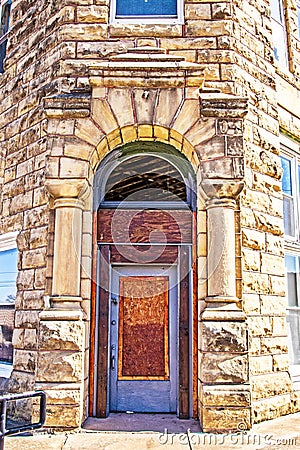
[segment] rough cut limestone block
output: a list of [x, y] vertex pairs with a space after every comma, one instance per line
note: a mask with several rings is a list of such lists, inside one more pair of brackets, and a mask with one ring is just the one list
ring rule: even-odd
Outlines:
[[290, 376], [288, 372], [278, 372], [274, 373], [270, 373], [268, 376], [262, 375], [254, 376], [251, 381], [252, 385], [252, 395], [254, 400], [259, 400], [257, 399], [264, 398], [279, 395], [285, 394], [291, 391], [292, 385]]
[[40, 330], [39, 341], [41, 350], [81, 350], [83, 345], [84, 330], [83, 323], [75, 321], [40, 321]]
[[201, 424], [204, 432], [225, 431], [231, 431], [251, 429], [251, 425], [250, 408], [221, 408], [203, 407], [202, 410]]
[[79, 382], [82, 378], [82, 354], [77, 352], [67, 351], [61, 351], [43, 351], [39, 352], [37, 375], [37, 381], [42, 382], [44, 381], [49, 382]]
[[201, 355], [199, 362], [199, 372], [201, 381], [205, 383], [232, 382], [230, 383], [245, 383], [248, 379], [248, 360], [247, 355], [243, 355], [221, 354], [206, 353]]
[[247, 351], [247, 332], [245, 323], [235, 322], [201, 322], [200, 326], [201, 342], [201, 350], [205, 352], [222, 352], [239, 353]]
[[258, 401], [253, 401], [252, 405], [253, 417], [253, 422], [256, 423], [260, 422], [264, 420], [270, 420], [283, 415], [293, 412], [292, 409], [291, 396], [289, 393], [284, 395], [271, 397], [266, 399], [261, 399]]
[[216, 406], [220, 405], [229, 406], [249, 406], [251, 402], [250, 385], [205, 385], [201, 384], [199, 395], [200, 400], [203, 405], [208, 406]]
[[79, 427], [81, 424], [80, 409], [79, 405], [69, 405], [63, 404], [65, 405], [48, 405], [46, 413], [46, 421], [45, 426], [48, 427], [73, 428]]

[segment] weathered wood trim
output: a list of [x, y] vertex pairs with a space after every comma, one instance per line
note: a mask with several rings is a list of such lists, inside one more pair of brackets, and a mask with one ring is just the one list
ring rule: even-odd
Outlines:
[[178, 246], [163, 246], [155, 245], [157, 246], [145, 245], [116, 245], [118, 246], [110, 245], [111, 257], [111, 263], [127, 263], [146, 264], [153, 263], [166, 264], [164, 263], [172, 264], [177, 263], [178, 255]]
[[109, 245], [102, 245], [100, 251], [100, 260], [99, 262], [100, 266], [99, 295], [99, 301], [100, 305], [99, 310], [98, 341], [98, 354], [97, 377], [97, 391], [96, 416], [102, 418], [107, 416], [107, 401], [108, 379], [108, 342], [109, 322], [108, 324], [109, 316], [109, 302], [110, 298], [109, 289], [109, 272], [108, 268], [109, 260]]
[[98, 250], [97, 245], [97, 213], [93, 213], [93, 237], [92, 260], [92, 269], [91, 292], [91, 310], [90, 333], [90, 347], [89, 370], [89, 415], [92, 416], [93, 414], [93, 408], [95, 396], [94, 388], [95, 376], [95, 369], [94, 365], [95, 359], [95, 346], [96, 324], [96, 313], [97, 291], [97, 254]]
[[189, 362], [190, 355], [189, 348], [189, 302], [189, 273], [186, 268], [189, 267], [189, 250], [187, 246], [181, 248], [180, 255], [180, 293], [179, 316], [179, 397], [178, 401], [179, 405], [179, 418], [184, 419], [188, 419], [190, 416], [190, 403], [189, 380]]
[[98, 237], [100, 243], [118, 243], [122, 244], [145, 243], [149, 243], [153, 242], [165, 244], [165, 243], [180, 244], [184, 243], [188, 244], [192, 244], [192, 229], [193, 213], [189, 210], [142, 210], [100, 209], [98, 212]]

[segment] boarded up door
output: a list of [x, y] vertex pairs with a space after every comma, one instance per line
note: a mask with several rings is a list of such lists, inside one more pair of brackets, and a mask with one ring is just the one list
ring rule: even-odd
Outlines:
[[176, 382], [177, 338], [177, 317], [176, 274], [174, 268], [162, 267], [123, 267], [113, 267], [112, 280], [112, 289], [115, 294], [112, 296], [111, 307], [110, 376], [110, 410], [114, 411], [157, 412], [176, 412], [176, 393], [177, 389]]

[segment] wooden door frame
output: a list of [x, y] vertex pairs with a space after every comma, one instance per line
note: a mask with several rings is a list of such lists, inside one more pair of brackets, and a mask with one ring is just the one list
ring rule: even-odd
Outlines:
[[[90, 381], [90, 399], [89, 414], [101, 418], [107, 417], [109, 412], [108, 403], [108, 386], [109, 330], [109, 303], [110, 299], [109, 284], [109, 267], [112, 261], [111, 249], [115, 247], [113, 243], [99, 243], [97, 237], [97, 213], [95, 213], [94, 222], [94, 255], [98, 253], [98, 260], [93, 262], [99, 266], [98, 284], [96, 280], [96, 268], [94, 272], [92, 310], [92, 318], [91, 325], [93, 342], [91, 342], [90, 365], [91, 376]], [[195, 391], [195, 382], [193, 378], [193, 389], [190, 382], [191, 374], [191, 365], [190, 361], [191, 351], [191, 341], [190, 337], [191, 331], [195, 333], [194, 318], [190, 318], [190, 300], [192, 296], [194, 314], [195, 310], [196, 300], [196, 291], [193, 287], [193, 272], [195, 268], [190, 262], [193, 256], [192, 243], [187, 245], [174, 243], [170, 248], [174, 251], [174, 247], [180, 248], [179, 255], [180, 278], [179, 285], [179, 319], [178, 330], [179, 342], [178, 401], [178, 417], [185, 420], [190, 417], [192, 390]], [[99, 301], [98, 324], [98, 330], [95, 330], [96, 322], [96, 301]], [[168, 264], [168, 254], [163, 253], [163, 263]], [[192, 355], [193, 365], [196, 365], [195, 355], [197, 350], [197, 346]], [[97, 373], [94, 372], [94, 364], [97, 359]], [[98, 342], [97, 356], [95, 346]], [[193, 409], [195, 416], [195, 405]], [[186, 267], [190, 268], [187, 272]]]

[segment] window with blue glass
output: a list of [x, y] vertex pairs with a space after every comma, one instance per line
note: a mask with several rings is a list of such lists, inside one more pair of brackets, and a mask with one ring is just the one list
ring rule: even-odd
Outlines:
[[297, 157], [281, 156], [281, 162], [283, 171], [282, 180], [283, 202], [284, 230], [286, 238], [290, 238], [295, 240], [299, 238], [299, 201], [300, 197], [299, 186], [300, 165]]
[[14, 326], [15, 302], [17, 289], [16, 285], [17, 271], [17, 265], [18, 253], [16, 247], [15, 235], [10, 233], [0, 237], [0, 376], [5, 376], [7, 368], [6, 363], [12, 363], [13, 357], [13, 351], [12, 338]]
[[11, 0], [0, 0], [0, 17], [1, 21], [0, 38], [0, 73], [4, 73], [4, 60], [6, 55], [6, 51], [8, 34], [10, 19]]
[[286, 304], [287, 312], [286, 317], [287, 325], [290, 371], [294, 381], [300, 376], [300, 267], [299, 226], [300, 222], [299, 218], [300, 190], [299, 192], [300, 180], [300, 160], [299, 145], [295, 142], [286, 138], [282, 137], [283, 142], [282, 149], [281, 163], [283, 171], [282, 178], [283, 207], [285, 242], [285, 258], [286, 280]]
[[298, 36], [300, 39], [300, 0], [296, 0], [297, 11], [298, 19]]
[[163, 2], [159, 0], [112, 0], [112, 20], [115, 21], [128, 21], [126, 22], [143, 21], [156, 22], [173, 21], [177, 22], [182, 19], [183, 13], [183, 0], [166, 0]]
[[270, 4], [271, 8], [272, 32], [273, 41], [274, 47], [274, 57], [277, 62], [282, 66], [288, 67], [288, 49], [287, 45], [286, 24], [284, 11], [283, 4], [283, 0], [271, 0]]

